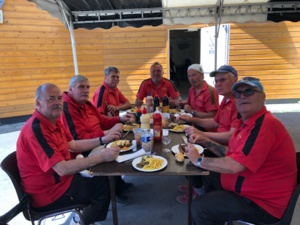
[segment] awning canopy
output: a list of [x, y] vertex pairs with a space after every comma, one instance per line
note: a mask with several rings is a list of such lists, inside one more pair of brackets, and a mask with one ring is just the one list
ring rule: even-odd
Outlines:
[[171, 25], [178, 24], [212, 24], [218, 22], [226, 23], [233, 22], [237, 23], [252, 22], [262, 22], [271, 21], [278, 22], [286, 20], [296, 22], [300, 20], [300, 0], [295, 1], [261, 0], [249, 0], [247, 1], [241, 0], [151, 0], [27, 0], [36, 3], [38, 7], [49, 12], [53, 16], [58, 18], [67, 26], [68, 22], [75, 28], [84, 28], [88, 29], [101, 28], [108, 29], [114, 26], [125, 27], [129, 26], [136, 27], [141, 27], [145, 25], [157, 26], [163, 24]]

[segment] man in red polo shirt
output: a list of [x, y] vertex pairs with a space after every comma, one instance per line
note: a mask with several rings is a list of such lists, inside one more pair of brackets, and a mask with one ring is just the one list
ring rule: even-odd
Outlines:
[[117, 87], [119, 83], [120, 72], [119, 72], [118, 68], [114, 67], [107, 67], [104, 72], [105, 76], [103, 84], [96, 90], [93, 96], [92, 101], [93, 105], [99, 110], [101, 114], [109, 116], [119, 116], [119, 111], [122, 110], [130, 109], [131, 105], [127, 98], [123, 95]]
[[119, 155], [120, 147], [114, 147], [105, 149], [101, 152], [90, 157], [81, 159], [71, 159], [70, 151], [77, 152], [87, 151], [100, 145], [99, 137], [85, 140], [74, 140], [68, 130], [64, 128], [59, 119], [63, 108], [61, 90], [54, 84], [48, 83], [39, 87], [36, 92], [36, 109], [31, 117], [22, 128], [17, 143], [17, 160], [23, 188], [33, 199], [32, 206], [41, 211], [47, 211], [59, 207], [83, 203], [90, 204], [82, 211], [83, 220], [85, 224], [91, 224], [97, 221], [101, 221], [106, 218], [110, 200], [108, 177], [99, 177], [87, 178], [80, 176], [79, 172], [99, 163], [113, 161]]
[[163, 77], [163, 68], [161, 64], [157, 62], [154, 62], [150, 68], [150, 72], [151, 78], [147, 79], [142, 82], [136, 95], [136, 98], [135, 105], [140, 106], [143, 104], [143, 101], [146, 96], [150, 94], [154, 98], [157, 94], [161, 100], [164, 96], [169, 96], [169, 102], [171, 105], [180, 106], [181, 102], [181, 98], [179, 92], [175, 86], [170, 80]]
[[[205, 194], [194, 199], [192, 205], [192, 216], [194, 225], [213, 224], [223, 224], [228, 221], [241, 220], [255, 224], [272, 224], [277, 222], [283, 215], [297, 183], [297, 176], [296, 153], [293, 142], [284, 125], [269, 112], [264, 105], [266, 97], [264, 92], [264, 88], [259, 79], [252, 77], [245, 77], [233, 85], [232, 90], [234, 93], [236, 107], [242, 119], [242, 123], [235, 130], [230, 139], [228, 148], [217, 143], [214, 143], [215, 146], [212, 151], [219, 157], [215, 158], [201, 156], [192, 144], [188, 144], [187, 151], [187, 155], [190, 160], [195, 166], [211, 171], [209, 176], [203, 176], [203, 180], [205, 189]], [[197, 143], [199, 135], [193, 133], [189, 140], [193, 143]]]
[[219, 97], [217, 92], [215, 88], [207, 84], [204, 78], [204, 72], [202, 66], [199, 64], [192, 64], [187, 68], [188, 77], [191, 87], [188, 94], [187, 100], [183, 102], [185, 112], [192, 113], [193, 117], [202, 118], [213, 118], [216, 114], [219, 107]]
[[[221, 144], [227, 145], [230, 138], [236, 127], [240, 124], [241, 120], [238, 118], [234, 100], [233, 93], [231, 89], [233, 85], [237, 82], [238, 78], [238, 74], [236, 70], [231, 66], [227, 65], [223, 65], [217, 70], [210, 73], [210, 76], [214, 78], [215, 87], [219, 95], [223, 95], [224, 97], [220, 105], [217, 113], [214, 118], [198, 118], [192, 117], [185, 115], [179, 116], [177, 119], [183, 120], [189, 123], [191, 123], [197, 126], [200, 126], [207, 130], [216, 130], [216, 132], [203, 132], [192, 126], [185, 128], [185, 133], [189, 136], [195, 133], [200, 135], [199, 138], [202, 137], [202, 139], [198, 141], [202, 146], [208, 149], [213, 148], [214, 146], [211, 141], [217, 142]], [[203, 188], [202, 177], [196, 175], [193, 179], [193, 185], [195, 189], [193, 196], [196, 197], [198, 192], [198, 194], [203, 193]], [[188, 186], [186, 185], [179, 185], [178, 188], [179, 191], [185, 193], [185, 194], [177, 197], [177, 201], [186, 205], [188, 201], [188, 194], [187, 196]], [[205, 154], [209, 154], [211, 151], [205, 151]]]
[[[70, 132], [75, 140], [99, 137], [102, 145], [120, 139], [123, 128], [123, 124], [119, 122], [126, 122], [132, 119], [133, 115], [127, 114], [121, 117], [106, 117], [101, 114], [94, 105], [92, 105], [90, 101], [88, 101], [90, 84], [87, 77], [80, 75], [76, 75], [70, 79], [68, 92], [63, 92], [63, 108], [62, 121], [65, 127], [69, 128]], [[116, 176], [116, 187], [117, 203], [124, 205], [128, 205], [130, 201], [128, 197], [122, 193], [125, 189], [129, 189], [134, 185], [124, 182], [121, 176]], [[84, 154], [82, 155], [86, 156], [88, 155]]]
[[233, 95], [231, 88], [237, 81], [238, 77], [238, 73], [232, 66], [228, 65], [222, 65], [218, 70], [210, 72], [210, 76], [214, 78], [215, 87], [219, 95], [224, 96], [218, 110], [217, 114], [212, 118], [193, 118], [186, 115], [183, 115], [177, 118], [193, 124], [197, 126], [201, 126], [207, 130], [216, 130], [216, 132], [203, 132], [199, 130], [192, 126], [185, 129], [185, 133], [189, 136], [194, 133], [202, 135], [203, 139], [201, 142], [201, 145], [207, 148], [209, 147], [206, 143], [209, 139], [218, 143], [227, 145], [230, 138], [235, 128], [239, 125], [240, 121], [237, 116], [237, 112]]

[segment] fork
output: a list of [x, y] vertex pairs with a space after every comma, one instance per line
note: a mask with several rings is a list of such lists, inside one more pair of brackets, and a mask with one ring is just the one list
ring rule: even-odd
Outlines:
[[132, 129], [132, 127], [120, 138], [123, 139], [129, 134], [129, 133]]

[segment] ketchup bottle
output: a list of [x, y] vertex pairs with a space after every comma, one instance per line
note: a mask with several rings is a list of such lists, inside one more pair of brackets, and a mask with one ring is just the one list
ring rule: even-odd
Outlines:
[[141, 123], [140, 118], [142, 114], [140, 107], [139, 105], [138, 107], [135, 115], [136, 119], [135, 117], [136, 121], [136, 123], [138, 127], [141, 127]]
[[153, 123], [154, 139], [156, 141], [161, 141], [162, 139], [162, 131], [163, 133], [162, 126], [162, 118], [161, 114], [159, 110], [159, 107], [156, 107], [156, 110], [153, 115]]

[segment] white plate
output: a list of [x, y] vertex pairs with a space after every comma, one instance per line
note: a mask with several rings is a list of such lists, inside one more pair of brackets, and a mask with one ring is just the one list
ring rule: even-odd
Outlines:
[[132, 166], [137, 170], [144, 172], [153, 172], [158, 171], [164, 169], [167, 165], [168, 163], [166, 159], [160, 156], [158, 156], [152, 155], [153, 158], [158, 158], [163, 159], [163, 163], [161, 167], [161, 168], [150, 170], [145, 170], [136, 166], [136, 164], [140, 163], [141, 161], [143, 156], [136, 158], [132, 161]]
[[[185, 131], [183, 130], [177, 130], [169, 129], [171, 132], [182, 133]], [[190, 125], [183, 125], [184, 129], [188, 127]]]
[[[199, 154], [202, 154], [204, 150], [202, 146], [195, 144], [193, 144], [196, 148], [198, 150]], [[178, 153], [179, 151], [179, 145], [176, 145], [171, 148], [171, 149], [174, 154]], [[186, 154], [183, 155], [186, 157]]]
[[[120, 152], [124, 152], [128, 151], [132, 149], [132, 144], [131, 146], [122, 148]], [[111, 146], [115, 141], [111, 142], [105, 146], [108, 148], [111, 147]]]
[[181, 113], [177, 113], [173, 115], [177, 118], [178, 116], [185, 115], [192, 117], [193, 117], [191, 113], [187, 113], [183, 112]]

